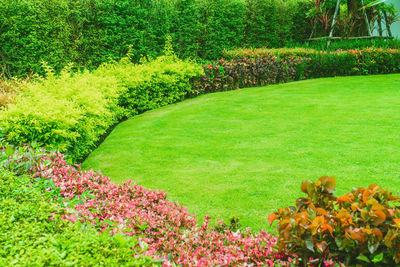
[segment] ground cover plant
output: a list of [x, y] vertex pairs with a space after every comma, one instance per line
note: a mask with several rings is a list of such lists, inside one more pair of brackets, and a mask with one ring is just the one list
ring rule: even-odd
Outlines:
[[[18, 209], [13, 205], [4, 209], [4, 221], [11, 221], [3, 226], [4, 241], [7, 245], [2, 253], [12, 252], [3, 262], [8, 262], [15, 259], [15, 263], [25, 263], [30, 255], [45, 263], [58, 265], [63, 264], [78, 264], [87, 259], [83, 265], [99, 264], [146, 265], [158, 263], [168, 267], [177, 264], [188, 266], [232, 265], [241, 266], [295, 266], [297, 257], [275, 249], [277, 238], [263, 231], [255, 233], [248, 230], [234, 231], [221, 222], [216, 227], [209, 224], [209, 216], [200, 226], [194, 215], [187, 212], [186, 208], [167, 200], [165, 192], [149, 190], [130, 182], [119, 185], [112, 183], [109, 178], [93, 171], [85, 172], [78, 166], [69, 165], [60, 153], [48, 153], [31, 146], [16, 148], [7, 145], [2, 151], [1, 168], [31, 175], [20, 178], [12, 175], [4, 176], [3, 193], [6, 197], [6, 204], [18, 202]], [[38, 221], [50, 229], [46, 232], [38, 224], [33, 232], [30, 228], [31, 220]], [[44, 253], [38, 254], [38, 250], [48, 242], [53, 242]], [[15, 227], [22, 227], [24, 231], [10, 240], [6, 236], [20, 232]], [[84, 245], [76, 256], [73, 250], [80, 247], [80, 240]], [[47, 198], [43, 198], [40, 189], [46, 189]], [[96, 235], [91, 229], [95, 229], [103, 234]], [[97, 253], [104, 253], [98, 259], [94, 258]], [[17, 239], [21, 240], [19, 247], [15, 244]], [[105, 246], [100, 242], [110, 242]], [[59, 246], [58, 253], [54, 250]], [[152, 260], [153, 256], [157, 261]]]
[[120, 124], [83, 164], [83, 168], [99, 170], [121, 184], [126, 179], [131, 179], [148, 188], [156, 188], [167, 192], [172, 200], [177, 200], [201, 217], [206, 214], [227, 220], [232, 216], [239, 217], [242, 225], [261, 230], [267, 224], [267, 214], [280, 207], [292, 205], [297, 197], [298, 185], [306, 178], [332, 174], [338, 181], [338, 195], [351, 191], [352, 186], [367, 186], [378, 181], [381, 186], [396, 192], [400, 189], [397, 182], [397, 149], [399, 145], [397, 135], [399, 128], [399, 75], [379, 75], [360, 77], [342, 77], [312, 80], [206, 95], [137, 116]]
[[[95, 265], [110, 266], [141, 266], [146, 265], [151, 266], [155, 259], [141, 255], [143, 251], [138, 245], [138, 238], [119, 235], [111, 235], [106, 232], [100, 233], [89, 225], [78, 223], [73, 223], [63, 218], [68, 214], [62, 203], [56, 201], [54, 192], [46, 191], [50, 184], [43, 180], [34, 179], [28, 175], [30, 167], [35, 165], [34, 158], [41, 156], [40, 152], [32, 153], [32, 149], [24, 149], [24, 155], [29, 155], [29, 160], [21, 161], [21, 155], [14, 155], [9, 147], [5, 153], [2, 149], [0, 175], [0, 266], [12, 266], [91, 266]], [[10, 170], [18, 171], [18, 175]], [[139, 255], [133, 258], [134, 253]]]

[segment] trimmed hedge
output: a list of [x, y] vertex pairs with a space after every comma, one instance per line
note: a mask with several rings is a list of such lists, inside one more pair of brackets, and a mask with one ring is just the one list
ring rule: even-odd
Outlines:
[[213, 62], [207, 65], [203, 65], [204, 75], [194, 80], [193, 85], [193, 95], [209, 93], [213, 92], [233, 90], [241, 88], [267, 85], [286, 82], [299, 79], [298, 75], [302, 75], [302, 72], [298, 72], [308, 59], [296, 58], [279, 59], [274, 56], [269, 56], [267, 55], [263, 57], [252, 59], [245, 58], [243, 59], [228, 61], [222, 60]]
[[258, 49], [237, 49], [223, 52], [224, 57], [229, 59], [252, 58], [260, 58], [266, 55], [273, 55], [279, 58], [298, 58], [300, 57], [312, 59], [309, 61], [303, 61], [307, 64], [300, 66], [303, 70], [303, 78], [312, 78], [337, 76], [358, 75], [396, 73], [400, 71], [400, 50], [396, 49], [391, 49], [369, 48], [357, 50], [318, 51], [320, 50], [304, 48], [289, 48], [275, 49], [262, 48]]
[[145, 252], [139, 249], [137, 238], [118, 234], [112, 236], [106, 232], [100, 233], [90, 226], [79, 223], [73, 223], [61, 218], [67, 211], [54, 202], [51, 193], [43, 193], [45, 184], [34, 180], [27, 176], [17, 176], [1, 167], [0, 175], [0, 266], [7, 266], [101, 266], [150, 266], [154, 260], [143, 255], [133, 258], [133, 254], [139, 255]]
[[332, 40], [328, 46], [328, 39], [321, 39], [323, 40], [308, 42], [287, 42], [285, 47], [296, 48], [300, 47], [317, 49], [318, 50], [326, 50], [331, 51], [356, 49], [375, 48], [396, 49], [400, 49], [400, 39], [368, 39], [350, 40], [346, 39], [336, 40]]
[[202, 74], [200, 66], [189, 62], [180, 61], [174, 56], [164, 56], [141, 65], [136, 65], [130, 62], [128, 58], [104, 65], [92, 73], [86, 72], [72, 74], [68, 69], [64, 69], [60, 76], [55, 76], [50, 69], [46, 78], [28, 86], [24, 93], [17, 96], [14, 104], [8, 105], [7, 109], [0, 113], [0, 126], [6, 139], [13, 144], [21, 144], [36, 141], [44, 145], [49, 149], [54, 149], [68, 153], [72, 161], [80, 161], [94, 149], [101, 138], [115, 124], [123, 119], [136, 114], [181, 100], [191, 91], [190, 82], [191, 78]]
[[180, 57], [202, 57], [210, 59], [217, 59], [223, 49], [230, 49], [244, 45], [255, 47], [283, 45], [288, 40], [299, 41], [305, 39], [310, 29], [305, 13], [300, 10], [309, 4], [309, 0], [145, 0], [138, 1], [124, 0], [27, 0], [20, 1], [9, 0], [0, 0], [0, 72], [10, 76], [25, 75], [31, 72], [43, 73], [41, 62], [46, 61], [58, 71], [70, 62], [75, 62], [77, 67], [93, 69], [110, 59], [117, 60], [123, 57], [128, 50], [128, 46], [132, 45], [132, 60], [137, 63], [143, 54], [155, 57], [161, 55], [166, 36], [172, 35], [174, 43], [174, 48]]

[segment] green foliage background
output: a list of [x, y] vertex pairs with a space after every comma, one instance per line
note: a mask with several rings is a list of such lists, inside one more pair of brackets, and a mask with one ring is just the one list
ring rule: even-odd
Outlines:
[[0, 0], [0, 72], [9, 76], [16, 75], [24, 75], [30, 72], [43, 73], [41, 61], [46, 61], [58, 71], [69, 62], [75, 62], [77, 67], [95, 68], [110, 59], [118, 59], [124, 56], [128, 50], [128, 46], [132, 45], [132, 59], [137, 62], [142, 55], [160, 56], [167, 35], [172, 35], [175, 50], [180, 57], [186, 57], [213, 59], [219, 57], [222, 50], [245, 46], [257, 47], [264, 46], [281, 46], [287, 41], [299, 41], [306, 38], [309, 27], [305, 12], [299, 12], [303, 6], [308, 5], [309, 0], [144, 0], [137, 1], [123, 0]]

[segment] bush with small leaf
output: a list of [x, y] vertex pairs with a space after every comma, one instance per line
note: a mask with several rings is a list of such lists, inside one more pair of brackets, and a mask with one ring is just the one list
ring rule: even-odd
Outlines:
[[128, 58], [102, 65], [98, 70], [91, 72], [74, 73], [70, 70], [72, 66], [63, 70], [60, 75], [55, 75], [52, 69], [48, 68], [47, 77], [28, 85], [24, 93], [17, 96], [14, 103], [8, 105], [8, 108], [0, 113], [0, 126], [3, 136], [8, 142], [18, 145], [35, 141], [50, 149], [54, 149], [67, 153], [71, 161], [78, 162], [85, 158], [97, 145], [104, 135], [117, 123], [123, 119], [142, 112], [182, 100], [191, 91], [190, 80], [194, 77], [202, 75], [202, 71], [200, 66], [191, 62], [182, 61], [175, 57], [170, 49], [165, 51], [170, 54], [139, 64], [133, 64]]
[[321, 51], [310, 48], [286, 48], [272, 49], [264, 48], [246, 49], [242, 48], [240, 49], [231, 50], [223, 52], [223, 57], [232, 60], [246, 58], [261, 58], [266, 55], [275, 56], [282, 59], [292, 58], [311, 58], [305, 67], [301, 66], [304, 70], [304, 78], [313, 78], [339, 76], [377, 74], [396, 73], [400, 72], [400, 49], [367, 48], [356, 50], [352, 49], [348, 50], [325, 51]]
[[34, 77], [33, 76], [29, 76], [24, 79], [10, 78], [5, 78], [4, 76], [0, 75], [0, 108], [5, 108], [8, 104], [13, 103], [17, 95], [21, 93], [25, 90], [28, 85], [32, 81]]
[[380, 186], [373, 184], [366, 188], [361, 187], [353, 190], [349, 193], [339, 197], [334, 197], [336, 183], [333, 177], [322, 177], [315, 182], [307, 181], [302, 183], [301, 190], [308, 196], [297, 199], [295, 207], [282, 208], [269, 216], [269, 223], [278, 220], [279, 240], [280, 249], [286, 248], [300, 256], [303, 264], [328, 266], [333, 261], [349, 266], [361, 265], [388, 266], [393, 266], [400, 263], [400, 198], [394, 195], [388, 190], [384, 190]]
[[[258, 232], [253, 232], [249, 229], [239, 230], [240, 226], [237, 218], [233, 218], [229, 225], [219, 221], [215, 227], [208, 215], [200, 225], [194, 214], [190, 214], [185, 207], [169, 200], [165, 192], [148, 190], [129, 181], [120, 185], [112, 183], [109, 178], [97, 172], [80, 170], [79, 165], [69, 165], [61, 153], [50, 153], [35, 164], [32, 177], [45, 182], [44, 185], [50, 192], [54, 192], [54, 199], [62, 200], [68, 213], [63, 216], [64, 219], [75, 222], [87, 223], [99, 231], [138, 237], [139, 242], [133, 248], [132, 253], [139, 257], [146, 255], [162, 262], [164, 266], [173, 266], [177, 265], [188, 266], [296, 266], [297, 256], [276, 249], [277, 237], [262, 230]], [[144, 253], [141, 248], [147, 248]]]
[[291, 81], [299, 79], [304, 75], [302, 66], [309, 60], [305, 58], [296, 58], [278, 59], [277, 57], [268, 55], [254, 59], [246, 58], [228, 61], [222, 60], [214, 61], [207, 65], [203, 65], [204, 75], [193, 80], [193, 95], [215, 92], [231, 90], [248, 87], [261, 86]]
[[99, 233], [89, 225], [70, 222], [62, 218], [67, 211], [53, 200], [51, 193], [44, 190], [44, 180], [35, 180], [27, 176], [18, 176], [0, 167], [0, 266], [145, 266], [155, 265], [153, 258], [141, 255], [145, 252], [138, 247], [138, 238], [118, 234], [113, 236], [106, 232]]

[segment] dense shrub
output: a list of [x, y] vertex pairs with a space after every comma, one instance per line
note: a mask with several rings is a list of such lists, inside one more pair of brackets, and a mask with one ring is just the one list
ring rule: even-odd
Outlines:
[[8, 104], [13, 103], [17, 95], [23, 92], [26, 88], [30, 82], [32, 82], [34, 77], [28, 77], [24, 79], [9, 79], [0, 76], [0, 108], [5, 108]]
[[[246, 0], [247, 6], [246, 28], [244, 44], [250, 47], [281, 47], [290, 40], [304, 40], [306, 34], [303, 32], [308, 30], [308, 20], [306, 17], [306, 13], [300, 13], [303, 6], [307, 6], [306, 3], [311, 1], [275, 0]], [[298, 29], [302, 29], [299, 33]]]
[[66, 65], [70, 57], [65, 56], [66, 52], [71, 52], [68, 45], [75, 40], [65, 42], [71, 37], [67, 35], [71, 32], [71, 25], [66, 22], [69, 11], [67, 1], [61, 0], [48, 0], [44, 1], [38, 0], [20, 1], [0, 0], [0, 40], [0, 73], [4, 73], [9, 76], [12, 75], [18, 75], [41, 71], [41, 61], [44, 60], [53, 65], [62, 66]]
[[[120, 240], [120, 234], [139, 237], [139, 242], [132, 241], [132, 253], [142, 259], [143, 248], [147, 248], [144, 254], [164, 261], [164, 265], [179, 264], [186, 266], [209, 266], [219, 265], [252, 266], [256, 265], [271, 266], [294, 266], [297, 258], [283, 251], [279, 252], [275, 250], [277, 238], [262, 231], [253, 234], [250, 230], [231, 232], [222, 221], [216, 227], [210, 226], [210, 219], [207, 215], [203, 223], [200, 227], [195, 216], [188, 213], [185, 208], [174, 202], [168, 201], [164, 192], [158, 191], [151, 191], [129, 182], [119, 185], [112, 183], [109, 178], [92, 171], [82, 171], [79, 167], [68, 165], [61, 154], [55, 153], [43, 156], [40, 151], [41, 157], [33, 156], [40, 161], [31, 161], [33, 177], [47, 186], [53, 198], [61, 199], [63, 203], [67, 203], [66, 212], [58, 212], [62, 218], [85, 225], [89, 224], [100, 232], [109, 232], [117, 235], [115, 239]], [[27, 153], [32, 155], [32, 151], [25, 147], [18, 150], [12, 161], [28, 162], [30, 157], [25, 157]], [[106, 251], [104, 257], [108, 255], [108, 250], [115, 243], [111, 243], [97, 249]], [[49, 208], [41, 213], [49, 216], [53, 210]], [[101, 236], [100, 240], [106, 240], [106, 236]], [[66, 242], [65, 248], [71, 243]], [[10, 166], [9, 162], [3, 166]], [[121, 254], [127, 252], [122, 249]], [[76, 239], [71, 238], [75, 243]]]
[[123, 115], [123, 110], [118, 105], [118, 97], [126, 89], [120, 85], [118, 80], [112, 76], [101, 76], [87, 72], [73, 75], [66, 70], [58, 77], [50, 75], [45, 79], [29, 86], [24, 93], [16, 98], [16, 103], [9, 105], [7, 110], [0, 113], [0, 124], [7, 140], [15, 144], [28, 143], [32, 141], [37, 141], [52, 149], [71, 152], [75, 160], [91, 151], [99, 137], [106, 132], [108, 128], [117, 122]]
[[268, 55], [261, 58], [251, 59], [244, 58], [244, 59], [228, 61], [222, 60], [213, 62], [210, 64], [203, 66], [205, 75], [194, 80], [193, 85], [193, 94], [201, 94], [220, 91], [232, 90], [246, 87], [261, 86], [269, 84], [274, 84], [299, 79], [299, 76], [303, 76], [300, 65], [304, 65], [307, 59], [298, 58], [278, 59], [277, 57]]
[[358, 50], [319, 51], [314, 49], [300, 48], [290, 48], [274, 49], [263, 48], [259, 49], [239, 49], [223, 52], [226, 58], [234, 59], [247, 57], [250, 58], [258, 58], [267, 55], [274, 55], [280, 58], [303, 57], [312, 59], [307, 62], [306, 66], [299, 65], [305, 72], [304, 78], [313, 78], [335, 76], [357, 75], [376, 74], [395, 73], [400, 71], [400, 50], [394, 49], [389, 49], [369, 48]]
[[143, 65], [134, 65], [126, 58], [120, 61], [104, 65], [96, 71], [92, 73], [87, 72], [71, 74], [67, 69], [62, 72], [60, 76], [55, 76], [50, 70], [46, 78], [28, 86], [23, 94], [17, 96], [15, 103], [9, 105], [7, 110], [0, 113], [0, 126], [6, 139], [10, 142], [16, 144], [28, 143], [36, 141], [51, 149], [67, 152], [73, 161], [79, 161], [92, 151], [102, 136], [116, 123], [126, 117], [151, 109], [175, 102], [182, 99], [190, 90], [189, 80], [193, 77], [201, 74], [201, 68], [194, 64], [181, 61], [173, 56], [164, 56]]
[[198, 4], [198, 0], [176, 0], [175, 9], [176, 17], [172, 26], [171, 27], [171, 35], [174, 41], [174, 48], [178, 55], [183, 58], [195, 57], [200, 54], [201, 45], [200, 43], [201, 37], [205, 30], [203, 25], [204, 21], [202, 21], [202, 12]]
[[74, 62], [79, 67], [94, 69], [110, 59], [118, 60], [124, 56], [128, 50], [128, 45], [132, 46], [132, 60], [137, 63], [143, 54], [155, 57], [161, 55], [166, 36], [172, 35], [174, 43], [174, 48], [180, 57], [203, 57], [214, 59], [219, 57], [222, 49], [230, 49], [244, 45], [255, 47], [277, 45], [283, 45], [283, 41], [303, 39], [303, 33], [298, 32], [298, 29], [308, 29], [308, 18], [296, 8], [308, 1], [259, 0], [145, 0], [138, 1], [124, 0], [28, 0], [22, 1], [0, 0], [0, 72], [9, 76], [22, 75], [29, 73], [43, 73], [41, 62], [46, 61], [58, 71], [70, 62]]
[[207, 0], [203, 2], [199, 1], [201, 4], [202, 16], [204, 21], [202, 41], [200, 47], [199, 56], [203, 58], [213, 59], [219, 57], [222, 50], [228, 47], [232, 48], [240, 46], [242, 44], [244, 36], [243, 34], [245, 27], [246, 19], [245, 21], [246, 7], [244, 0]]
[[283, 208], [269, 216], [269, 222], [279, 219], [279, 244], [280, 248], [288, 247], [289, 250], [299, 255], [304, 262], [310, 259], [317, 266], [324, 261], [334, 259], [343, 263], [347, 266], [363, 265], [386, 266], [394, 266], [400, 262], [400, 198], [393, 195], [389, 190], [385, 190], [375, 184], [371, 185], [367, 188], [358, 188], [349, 193], [337, 198], [333, 195], [336, 183], [333, 177], [322, 177], [315, 182], [307, 181], [302, 184], [301, 189], [308, 197], [296, 199], [296, 207]]
[[190, 82], [194, 77], [198, 77], [203, 73], [200, 66], [196, 64], [179, 60], [173, 55], [168, 56], [163, 56], [140, 65], [131, 64], [127, 59], [114, 64], [108, 64], [96, 71], [96, 74], [102, 76], [111, 76], [116, 78], [126, 89], [120, 96], [119, 105], [124, 108], [126, 117], [139, 114], [147, 110], [153, 109], [182, 100], [192, 91]]
[[[33, 180], [27, 176], [17, 176], [1, 168], [0, 175], [0, 266], [65, 266], [69, 265], [80, 266], [119, 266], [123, 265], [134, 266], [151, 265], [152, 259], [141, 255], [143, 251], [138, 247], [139, 240], [135, 237], [130, 237], [122, 235], [116, 235], [112, 236], [107, 233], [99, 233], [88, 225], [74, 224], [61, 218], [67, 212], [53, 201], [50, 193], [42, 193], [44, 184]], [[133, 254], [139, 256], [133, 258]]]
[[222, 56], [226, 59], [230, 59], [253, 58], [259, 58], [268, 55], [274, 56], [282, 58], [293, 57], [310, 57], [319, 51], [311, 48], [301, 48], [303, 47], [295, 48], [269, 48], [263, 47], [265, 48], [241, 48], [230, 50], [223, 50]]
[[317, 41], [309, 42], [294, 42], [292, 41], [286, 42], [285, 47], [292, 48], [297, 48], [301, 47], [306, 48], [312, 48], [318, 50], [325, 50], [329, 51], [358, 49], [373, 48], [396, 49], [400, 49], [400, 39], [371, 39], [349, 40], [344, 39], [342, 40], [332, 40], [329, 44], [327, 39]]

